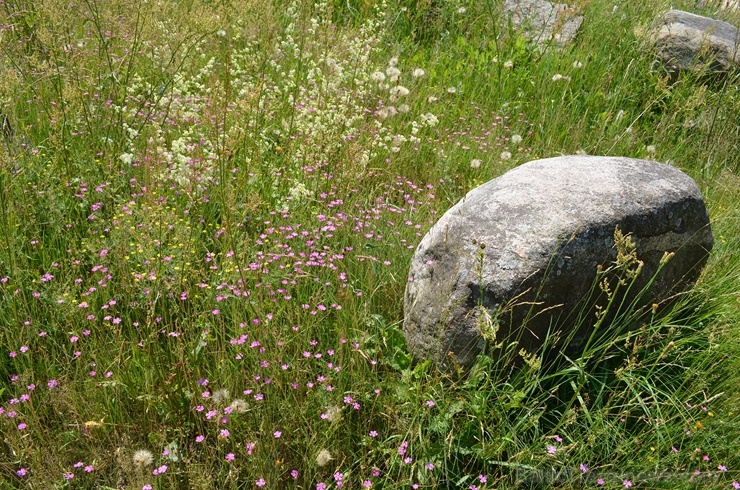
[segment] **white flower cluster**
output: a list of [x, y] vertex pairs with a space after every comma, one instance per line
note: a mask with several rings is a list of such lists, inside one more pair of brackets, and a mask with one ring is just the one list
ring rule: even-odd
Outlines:
[[[139, 159], [134, 150], [136, 141], [141, 137], [147, 137], [148, 147], [153, 149], [159, 165], [161, 178], [178, 186], [192, 196], [197, 198], [215, 179], [216, 145], [202, 128], [205, 122], [204, 115], [211, 89], [208, 82], [213, 76], [215, 58], [189, 57], [190, 65], [177, 56], [185, 56], [165, 45], [152, 45], [143, 51], [154, 65], [173, 67], [171, 73], [164, 72], [159, 79], [147, 74], [134, 74], [126, 88], [125, 99], [121, 105], [112, 104], [112, 109], [121, 115], [125, 141], [121, 142], [130, 149], [122, 153], [118, 159], [126, 165], [136, 164]], [[192, 52], [200, 52], [203, 40], [192, 42]], [[182, 67], [195, 65], [194, 69], [189, 73]], [[167, 32], [168, 26], [160, 22], [160, 28]]]
[[[374, 151], [384, 150], [392, 152], [399, 152], [404, 143], [409, 142], [416, 146], [422, 141], [418, 134], [424, 128], [432, 128], [439, 123], [437, 116], [430, 112], [423, 113], [416, 119], [409, 120], [405, 118], [397, 123], [393, 123], [388, 120], [399, 114], [405, 115], [411, 113], [411, 107], [405, 101], [410, 99], [412, 90], [401, 83], [404, 72], [400, 69], [398, 57], [393, 56], [388, 62], [387, 67], [383, 70], [377, 70], [370, 75], [370, 80], [376, 83], [379, 91], [380, 103], [375, 113], [377, 118], [376, 125], [378, 137], [373, 143]], [[423, 68], [417, 67], [410, 72], [411, 78], [411, 87], [427, 75]], [[437, 101], [436, 97], [431, 96], [426, 100], [429, 104]]]
[[307, 188], [305, 184], [301, 182], [294, 182], [293, 186], [289, 189], [288, 194], [281, 202], [280, 211], [285, 212], [289, 211], [293, 207], [298, 206], [312, 196], [313, 192]]
[[[234, 73], [233, 88], [237, 90], [240, 99], [257, 103], [264, 122], [259, 128], [246, 128], [246, 132], [257, 133], [257, 142], [263, 154], [271, 152], [277, 145], [290, 144], [288, 151], [284, 154], [288, 164], [284, 177], [301, 180], [304, 173], [314, 171], [337, 159], [357, 137], [366, 118], [367, 106], [379, 75], [373, 73], [371, 59], [378, 48], [380, 18], [369, 18], [358, 30], [338, 32], [332, 25], [330, 10], [326, 1], [322, 0], [314, 4], [312, 17], [304, 27], [297, 1], [292, 3], [286, 11], [289, 22], [288, 28], [279, 35], [265, 68], [258, 64], [265, 46], [251, 44], [233, 55]], [[398, 98], [404, 97], [404, 91], [399, 87], [395, 93]], [[286, 194], [285, 186], [279, 185], [275, 192]], [[367, 158], [359, 152], [356, 157], [361, 161]], [[329, 35], [333, 39], [330, 45], [325, 42]]]

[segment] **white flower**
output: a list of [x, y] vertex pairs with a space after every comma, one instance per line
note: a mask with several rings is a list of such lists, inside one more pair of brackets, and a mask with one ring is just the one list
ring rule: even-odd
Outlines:
[[508, 60], [504, 62], [503, 65], [504, 68], [512, 68], [513, 66], [513, 62], [512, 60]]
[[287, 200], [299, 203], [307, 198], [311, 196], [312, 192], [301, 182], [295, 182], [293, 186], [289, 190], [288, 195], [285, 200]]
[[222, 37], [226, 37], [226, 31], [222, 29], [216, 32], [217, 36]]
[[510, 152], [506, 151], [505, 151], [500, 154], [500, 159], [503, 161], [507, 161], [511, 159], [512, 155]]
[[119, 159], [125, 164], [130, 164], [132, 163], [134, 159], [134, 155], [130, 153], [124, 153], [119, 156]]
[[464, 6], [462, 6], [458, 8], [457, 12], [458, 14], [462, 14], [466, 13], [467, 10], [466, 9]]
[[427, 114], [422, 114], [420, 117], [421, 122], [429, 127], [433, 127], [437, 125], [439, 121], [437, 117], [433, 114], [431, 113], [425, 113]]
[[473, 159], [470, 164], [471, 168], [475, 169], [479, 168], [482, 163], [482, 160], [478, 159]]
[[416, 68], [413, 72], [413, 77], [418, 78], [422, 77], [425, 75], [425, 71], [421, 68]]
[[577, 61], [574, 61], [572, 66], [573, 66], [574, 69], [578, 69], [583, 67], [583, 63], [581, 61], [575, 60]]
[[404, 114], [409, 112], [410, 108], [407, 104], [401, 104], [398, 108], [398, 112]]
[[447, 92], [451, 94], [455, 94], [457, 91], [458, 90], [454, 87], [448, 87], [447, 90]]
[[583, 155], [587, 155], [587, 152], [585, 150], [581, 149], [580, 149], [576, 151], [576, 155], [583, 156]]
[[318, 466], [321, 467], [325, 466], [327, 464], [333, 459], [330, 452], [326, 449], [322, 449], [317, 455], [316, 457], [316, 461]]
[[427, 102], [431, 104], [437, 102], [438, 100], [438, 98], [434, 96], [430, 96], [427, 98]]
[[380, 83], [384, 81], [386, 77], [384, 73], [380, 71], [375, 71], [377, 72], [372, 73], [370, 77], [373, 81]]
[[401, 144], [409, 140], [403, 135], [399, 134], [398, 135], [394, 135], [392, 139], [393, 145], [397, 147], [403, 145]]
[[654, 155], [656, 152], [657, 151], [655, 145], [648, 145], [646, 148], [646, 152], [652, 155]]
[[513, 134], [510, 140], [512, 144], [516, 144], [514, 145], [521, 143], [522, 139], [523, 139], [521, 135], [517, 134]]
[[398, 57], [393, 57], [389, 60], [388, 65], [390, 67], [396, 67], [398, 63]]

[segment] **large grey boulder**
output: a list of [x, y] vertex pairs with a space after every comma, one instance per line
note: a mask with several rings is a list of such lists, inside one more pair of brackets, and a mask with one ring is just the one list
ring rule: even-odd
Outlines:
[[[451, 352], [460, 366], [469, 366], [485, 346], [480, 328], [497, 321], [496, 342], [518, 340], [519, 347], [533, 354], [541, 345], [551, 325], [564, 330], [562, 339], [573, 333], [572, 347], [587, 338], [596, 320], [590, 309], [599, 298], [589, 297], [599, 265], [608, 268], [616, 258], [613, 236], [617, 227], [634, 240], [639, 258], [645, 264], [631, 291], [640, 290], [656, 272], [665, 252], [675, 252], [675, 256], [661, 270], [647, 295], [641, 301], [650, 305], [695, 282], [713, 244], [707, 211], [698, 187], [690, 177], [667, 164], [619, 157], [567, 156], [529, 162], [469, 192], [463, 199], [442, 216], [421, 241], [412, 260], [404, 305], [404, 330], [409, 350], [419, 359], [430, 359], [447, 366]], [[578, 332], [566, 332], [577, 324], [581, 324]], [[580, 313], [586, 320], [575, 320]]]
[[541, 50], [552, 44], [562, 46], [569, 44], [574, 40], [583, 21], [583, 17], [575, 12], [573, 8], [565, 4], [553, 3], [546, 0], [506, 0], [504, 4], [504, 11], [514, 27], [521, 30], [523, 34], [529, 41], [535, 43]]
[[726, 22], [678, 10], [668, 10], [662, 17], [662, 21], [653, 34], [657, 52], [658, 59], [669, 72], [674, 73], [690, 70], [696, 71], [705, 69], [710, 72], [725, 72], [740, 66], [740, 32], [738, 28]]

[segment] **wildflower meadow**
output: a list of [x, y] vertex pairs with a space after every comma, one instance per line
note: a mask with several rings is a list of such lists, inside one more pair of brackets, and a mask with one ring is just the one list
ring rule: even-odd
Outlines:
[[[585, 19], [572, 45], [540, 49], [505, 21], [502, 0], [1, 0], [0, 9], [0, 489], [326, 489], [740, 488], [740, 130], [740, 73], [685, 73], [673, 78], [654, 65], [648, 32], [656, 16], [671, 6], [665, 0], [575, 0], [569, 2]], [[632, 333], [619, 328], [580, 357], [545, 366], [546, 352], [523, 353], [513, 344], [480, 356], [471, 370], [440, 370], [407, 354], [402, 328], [404, 291], [413, 250], [433, 223], [469, 190], [529, 160], [575, 153], [634, 157], [671, 163], [696, 179], [706, 199], [716, 243], [696, 288], [679, 296], [661, 315], [647, 312]], [[672, 6], [740, 24], [740, 13], [711, 2], [677, 0]], [[520, 369], [509, 369], [520, 354]]]

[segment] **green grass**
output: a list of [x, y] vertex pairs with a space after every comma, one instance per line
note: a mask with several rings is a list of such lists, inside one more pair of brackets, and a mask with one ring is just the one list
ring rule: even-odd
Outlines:
[[[258, 488], [365, 488], [624, 488], [627, 479], [637, 488], [731, 488], [739, 477], [740, 393], [738, 386], [740, 199], [740, 94], [737, 73], [719, 77], [685, 73], [675, 83], [652, 69], [653, 57], [642, 32], [667, 5], [662, 2], [579, 2], [585, 21], [573, 46], [542, 53], [501, 22], [501, 2], [338, 2], [323, 4], [244, 0], [216, 5], [202, 0], [6, 1], [1, 7], [0, 104], [14, 130], [4, 138], [0, 157], [0, 488]], [[697, 180], [707, 200], [716, 247], [697, 285], [661, 317], [647, 316], [643, 327], [629, 334], [617, 325], [579, 359], [543, 368], [535, 358], [508, 377], [508, 362], [519, 349], [506, 345], [479, 359], [468, 373], [442, 372], [407, 355], [402, 329], [404, 290], [412, 252], [428, 228], [468, 190], [528, 160], [578, 152], [668, 161]], [[738, 23], [739, 15], [685, 1], [683, 7]], [[399, 83], [409, 94], [388, 92]]]

